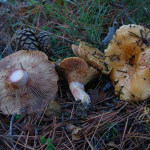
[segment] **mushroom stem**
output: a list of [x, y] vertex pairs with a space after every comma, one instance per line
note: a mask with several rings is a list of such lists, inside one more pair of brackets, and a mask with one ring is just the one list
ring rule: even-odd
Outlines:
[[82, 103], [87, 103], [88, 105], [91, 101], [89, 95], [85, 92], [84, 87], [84, 85], [78, 82], [74, 81], [70, 83], [69, 86], [70, 89], [76, 101], [81, 100]]
[[28, 75], [27, 72], [21, 69], [17, 69], [13, 71], [9, 76], [9, 80], [13, 85], [18, 86], [18, 87], [23, 86], [27, 83], [28, 79]]

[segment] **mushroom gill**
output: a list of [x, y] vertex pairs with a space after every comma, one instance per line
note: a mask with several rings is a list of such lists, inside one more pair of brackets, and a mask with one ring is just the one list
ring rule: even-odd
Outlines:
[[55, 70], [55, 65], [51, 62], [50, 62], [45, 54], [39, 51], [25, 51], [21, 50], [6, 57], [0, 61], [0, 109], [6, 114], [20, 113], [20, 110], [24, 110], [22, 109], [26, 107], [27, 113], [31, 113], [35, 111], [41, 110], [51, 99], [55, 99], [58, 87], [57, 86], [58, 76]]

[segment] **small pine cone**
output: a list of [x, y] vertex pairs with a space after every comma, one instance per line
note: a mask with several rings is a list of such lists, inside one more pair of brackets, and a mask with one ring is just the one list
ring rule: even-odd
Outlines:
[[39, 50], [38, 38], [37, 37], [35, 33], [32, 29], [26, 28], [28, 29], [25, 29], [17, 31], [16, 44], [17, 42], [17, 50]]
[[38, 43], [39, 41], [40, 50], [44, 52], [45, 54], [49, 56], [54, 55], [55, 55], [55, 54], [51, 47], [52, 47], [52, 39], [50, 35], [50, 32], [42, 31], [40, 31], [38, 35]]

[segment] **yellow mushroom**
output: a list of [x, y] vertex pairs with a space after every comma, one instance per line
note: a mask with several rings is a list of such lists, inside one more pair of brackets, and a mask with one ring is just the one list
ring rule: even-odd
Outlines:
[[72, 48], [72, 49], [75, 55], [85, 60], [88, 64], [89, 65], [101, 71], [102, 71], [103, 74], [109, 74], [112, 68], [107, 61], [104, 61], [104, 57], [105, 58], [103, 53], [98, 50], [98, 49], [91, 46], [88, 43], [80, 41], [79, 46], [74, 45], [73, 43]]
[[109, 44], [107, 49], [105, 51], [105, 60], [109, 62], [113, 69], [112, 70], [110, 74], [110, 78], [113, 83], [115, 90], [115, 94], [120, 96], [121, 101], [122, 100], [131, 101], [129, 100], [138, 101], [144, 100], [149, 97], [150, 97], [150, 70], [149, 66], [150, 60], [150, 30], [140, 25], [136, 25], [132, 24], [130, 25], [124, 25], [119, 28], [116, 32]]

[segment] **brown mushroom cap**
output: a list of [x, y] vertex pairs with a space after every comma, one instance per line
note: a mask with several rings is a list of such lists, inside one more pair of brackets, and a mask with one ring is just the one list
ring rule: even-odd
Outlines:
[[103, 74], [109, 74], [112, 68], [107, 61], [104, 61], [104, 54], [98, 50], [98, 49], [91, 46], [88, 43], [80, 41], [79, 46], [74, 45], [73, 43], [72, 48], [72, 49], [75, 55], [83, 59], [91, 66], [97, 69], [102, 71]]
[[[25, 51], [21, 50], [8, 56], [0, 61], [0, 109], [6, 114], [20, 113], [20, 109], [25, 108], [27, 108], [27, 112], [30, 113], [37, 111], [46, 105], [51, 99], [55, 99], [58, 88], [57, 86], [58, 76], [55, 70], [55, 65], [51, 62], [50, 62], [45, 54], [39, 51]], [[17, 70], [18, 69], [23, 69], [28, 75], [28, 80], [25, 85], [21, 86], [16, 86], [11, 83], [9, 79], [10, 74], [15, 70]]]
[[85, 85], [91, 80], [99, 76], [99, 72], [95, 69], [92, 67], [89, 68], [87, 64], [83, 59], [76, 57], [69, 57], [71, 58], [67, 58], [62, 61], [58, 67], [59, 71], [63, 71], [68, 81], [68, 83], [70, 83], [74, 81], [77, 81], [84, 85]]
[[85, 85], [91, 80], [99, 76], [100, 75], [98, 71], [92, 67], [89, 68], [87, 64], [83, 59], [76, 57], [71, 57], [62, 61], [58, 67], [58, 69], [61, 73], [61, 70], [65, 76], [66, 77], [69, 84], [69, 87], [76, 101], [77, 100], [81, 100], [82, 103], [86, 103], [89, 104], [90, 102], [90, 98], [88, 94], [84, 92], [84, 85]]
[[110, 74], [110, 78], [114, 85], [115, 89], [115, 94], [120, 96], [120, 99], [128, 101], [132, 100], [137, 101], [144, 100], [149, 97], [150, 97], [150, 72], [149, 68], [150, 52], [150, 42], [146, 41], [146, 39], [150, 39], [150, 30], [139, 25], [135, 25], [134, 24], [130, 25], [124, 25], [119, 28], [105, 51], [106, 62], [107, 60], [113, 68]]

